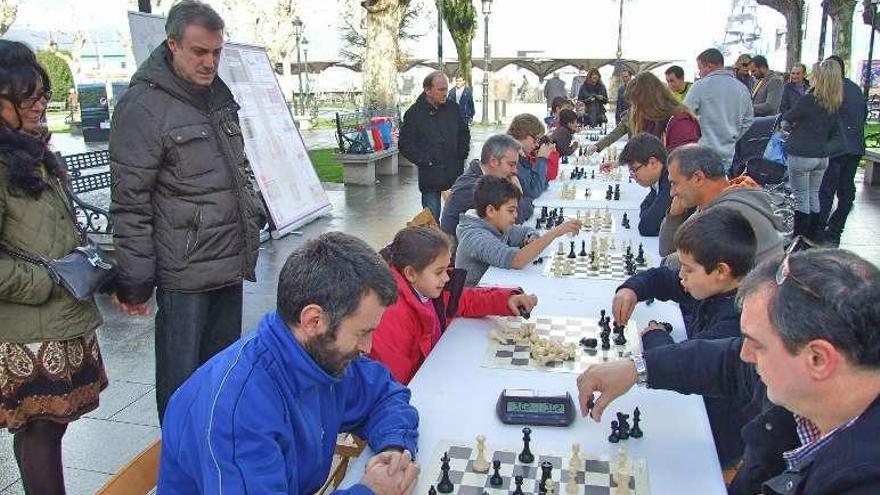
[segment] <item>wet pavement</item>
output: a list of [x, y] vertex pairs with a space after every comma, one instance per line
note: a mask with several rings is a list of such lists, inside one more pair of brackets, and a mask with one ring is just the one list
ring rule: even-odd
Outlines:
[[[98, 334], [111, 386], [102, 394], [100, 408], [71, 425], [64, 440], [63, 455], [68, 495], [90, 494], [142, 450], [160, 437], [155, 406], [153, 332], [153, 317], [127, 317], [116, 312], [105, 297], [99, 300], [106, 322]], [[384, 177], [374, 186], [345, 187], [335, 184], [326, 185], [333, 208], [332, 213], [303, 227], [296, 233], [262, 244], [257, 269], [258, 282], [245, 284], [243, 332], [253, 328], [265, 312], [274, 308], [276, 278], [288, 254], [307, 240], [328, 231], [338, 230], [360, 237], [377, 249], [389, 242], [396, 231], [421, 209], [414, 168], [402, 167], [399, 176]], [[843, 239], [843, 246], [880, 265], [880, 237], [876, 234], [880, 220], [880, 188], [863, 187], [860, 173], [855, 206]], [[12, 435], [2, 434], [0, 438], [0, 494], [24, 494], [12, 452]], [[471, 155], [475, 156], [484, 139], [494, 131], [475, 128]], [[76, 140], [62, 141], [58, 148], [66, 148], [65, 153], [75, 152]]]

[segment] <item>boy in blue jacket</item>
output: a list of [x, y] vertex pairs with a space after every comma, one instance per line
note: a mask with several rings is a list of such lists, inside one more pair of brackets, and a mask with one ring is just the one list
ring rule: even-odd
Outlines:
[[377, 455], [369, 461], [361, 482], [342, 492], [360, 495], [402, 495], [415, 484], [420, 467], [411, 460], [417, 445], [418, 412], [409, 404], [410, 391], [397, 383], [383, 365], [360, 356], [370, 351], [372, 334], [385, 308], [396, 300], [397, 286], [385, 263], [363, 241], [342, 233], [327, 233], [291, 253], [279, 277], [277, 310], [266, 315], [256, 330], [203, 364], [172, 396], [163, 421], [163, 442], [158, 487], [160, 494], [312, 494], [322, 486], [329, 473], [338, 433], [351, 431], [366, 439]]
[[640, 205], [638, 230], [640, 235], [648, 237], [655, 237], [659, 234], [661, 225], [672, 202], [670, 181], [668, 177], [667, 162], [667, 152], [662, 142], [652, 134], [646, 133], [640, 133], [629, 140], [618, 157], [618, 164], [627, 167], [630, 175], [637, 184], [650, 190]]
[[[651, 299], [676, 301], [689, 316], [685, 328], [688, 339], [715, 339], [739, 336], [740, 332], [740, 313], [735, 304], [736, 292], [743, 278], [753, 268], [757, 243], [754, 232], [746, 218], [735, 209], [719, 206], [692, 217], [681, 226], [675, 235], [675, 244], [682, 266], [678, 271], [668, 267], [654, 268], [633, 276], [617, 289], [612, 305], [614, 319], [622, 325], [628, 321], [637, 302]], [[706, 398], [706, 407], [720, 461], [726, 467], [734, 465], [742, 455], [743, 447], [740, 430], [755, 412], [743, 410], [743, 403], [729, 399]], [[642, 343], [645, 350], [670, 344], [674, 341], [663, 326], [653, 322], [642, 332]]]

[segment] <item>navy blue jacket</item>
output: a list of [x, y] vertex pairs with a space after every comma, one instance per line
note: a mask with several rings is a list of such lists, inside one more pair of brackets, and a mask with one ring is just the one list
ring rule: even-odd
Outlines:
[[867, 115], [867, 110], [862, 91], [857, 84], [848, 79], [844, 79], [843, 88], [843, 100], [842, 105], [838, 112], [838, 133], [830, 146], [831, 150], [831, 158], [845, 155], [863, 156], [865, 152], [865, 143], [863, 131]]
[[717, 397], [732, 397], [744, 402], [748, 401], [759, 411], [742, 430], [745, 447], [743, 465], [727, 491], [733, 495], [775, 494], [796, 495], [866, 495], [880, 493], [880, 437], [880, 398], [874, 401], [854, 424], [839, 433], [810, 459], [793, 471], [787, 471], [781, 454], [800, 446], [792, 413], [768, 401], [765, 387], [753, 365], [743, 362], [739, 357], [742, 344], [741, 337], [715, 340], [698, 339], [652, 349], [644, 353], [649, 388], [671, 390], [683, 393]]
[[527, 156], [520, 154], [517, 167], [517, 175], [522, 186], [523, 195], [533, 198], [538, 198], [548, 187], [549, 183], [547, 177], [547, 164], [548, 160], [545, 158], [537, 158], [533, 165]]
[[[735, 292], [721, 294], [702, 300], [696, 300], [683, 289], [677, 270], [666, 267], [653, 268], [629, 278], [620, 288], [628, 288], [634, 291], [641, 302], [650, 299], [677, 302], [689, 316], [686, 322], [686, 332], [688, 339], [718, 339], [740, 336], [740, 314], [735, 305]], [[740, 431], [754, 414], [753, 410], [743, 410], [743, 403], [734, 399], [718, 398], [705, 398], [705, 403], [720, 461], [725, 468], [734, 465], [742, 455], [744, 447]], [[643, 349], [650, 349], [675, 343], [672, 338], [665, 330], [655, 330], [644, 334], [642, 338]]]
[[[803, 94], [799, 92], [795, 84], [791, 82], [787, 82], [784, 86], [778, 114], [784, 114], [794, 106], [803, 95]], [[809, 90], [809, 81], [805, 80], [804, 82], [805, 86], [805, 91]]]
[[659, 235], [661, 225], [672, 202], [671, 189], [666, 166], [663, 171], [655, 189], [651, 188], [648, 194], [641, 203], [638, 228], [640, 235], [647, 237], [654, 237]]
[[[443, 206], [440, 221], [440, 229], [454, 238], [461, 214], [475, 207], [474, 200], [474, 190], [477, 182], [484, 174], [478, 159], [473, 159], [462, 175], [458, 177], [452, 186], [450, 194]], [[531, 218], [534, 209], [533, 204], [534, 198], [524, 194], [518, 203], [516, 224], [520, 224]]]
[[[361, 356], [350, 363], [341, 377], [330, 376], [320, 367], [296, 339], [288, 326], [275, 311], [265, 316], [256, 330], [216, 355], [194, 373], [172, 396], [163, 422], [161, 463], [159, 472], [158, 493], [171, 495], [212, 494], [312, 494], [322, 486], [330, 470], [338, 433], [351, 431], [366, 439], [376, 453], [391, 447], [408, 449], [415, 454], [417, 447], [418, 412], [409, 404], [410, 392], [394, 380], [384, 365]], [[368, 495], [373, 492], [364, 485], [357, 484], [345, 491], [352, 495]]]
[[791, 132], [784, 145], [786, 152], [791, 155], [810, 158], [825, 158], [830, 156], [832, 145], [838, 133], [838, 113], [831, 114], [819, 104], [813, 93], [809, 92], [798, 100], [794, 107], [783, 115], [783, 120], [791, 124]]
[[449, 92], [447, 98], [447, 102], [455, 102], [457, 103], [462, 117], [466, 122], [470, 122], [473, 120], [475, 113], [475, 107], [471, 87], [465, 86], [462, 91], [460, 101], [456, 101], [457, 97], [457, 87], [453, 87]]

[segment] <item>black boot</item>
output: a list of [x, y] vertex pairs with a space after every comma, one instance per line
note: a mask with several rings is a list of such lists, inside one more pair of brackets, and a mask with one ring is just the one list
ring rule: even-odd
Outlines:
[[812, 241], [819, 244], [822, 240], [822, 235], [824, 231], [823, 221], [821, 221], [821, 213], [817, 212], [814, 212], [809, 214], [809, 230], [806, 236]]
[[799, 235], [806, 236], [810, 233], [811, 225], [811, 219], [809, 214], [798, 211], [796, 211], [794, 218], [794, 223], [792, 235], [793, 238]]

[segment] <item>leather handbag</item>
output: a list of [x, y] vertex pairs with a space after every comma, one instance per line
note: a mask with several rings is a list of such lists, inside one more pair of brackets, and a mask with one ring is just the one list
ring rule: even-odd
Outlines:
[[[64, 288], [76, 299], [81, 302], [88, 301], [99, 291], [108, 285], [115, 276], [115, 263], [104, 250], [88, 240], [86, 233], [76, 220], [77, 219], [70, 207], [70, 217], [81, 239], [82, 245], [77, 247], [67, 255], [59, 259], [50, 259], [40, 256], [32, 255], [0, 243], [0, 250], [18, 259], [46, 268], [53, 280]], [[64, 187], [67, 196], [68, 204], [71, 199], [69, 191]]]

